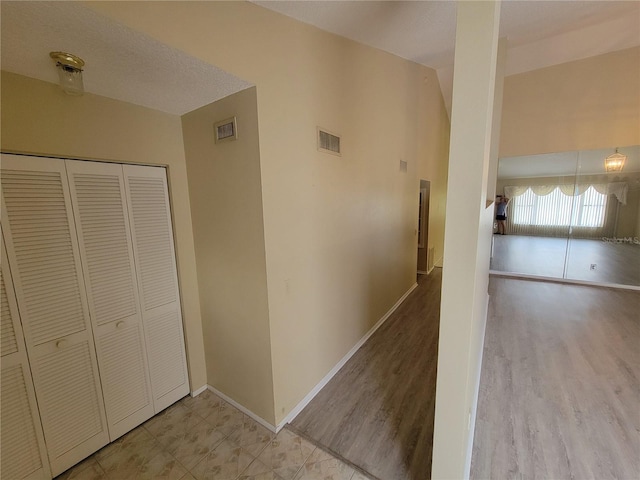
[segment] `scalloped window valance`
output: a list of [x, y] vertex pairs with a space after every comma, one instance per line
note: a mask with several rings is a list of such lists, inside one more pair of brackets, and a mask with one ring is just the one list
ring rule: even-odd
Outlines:
[[627, 182], [614, 182], [610, 183], [599, 183], [540, 185], [504, 186], [504, 193], [508, 198], [512, 198], [523, 195], [530, 188], [536, 195], [543, 196], [549, 195], [556, 189], [560, 189], [561, 192], [569, 196], [577, 196], [581, 195], [591, 186], [599, 193], [607, 195], [613, 194], [622, 205], [626, 205], [627, 200], [628, 186]]

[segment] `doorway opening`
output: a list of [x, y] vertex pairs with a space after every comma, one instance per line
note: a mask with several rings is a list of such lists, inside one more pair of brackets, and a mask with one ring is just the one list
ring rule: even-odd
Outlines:
[[430, 185], [430, 181], [420, 179], [419, 202], [418, 235], [417, 270], [418, 274], [426, 275], [431, 272], [434, 266], [434, 254], [433, 247], [429, 248], [428, 239], [429, 213]]

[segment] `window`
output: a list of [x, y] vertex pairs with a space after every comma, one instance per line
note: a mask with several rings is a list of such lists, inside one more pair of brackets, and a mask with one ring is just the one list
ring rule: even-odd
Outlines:
[[524, 194], [514, 198], [513, 201], [513, 223], [520, 225], [529, 225], [533, 223], [532, 220], [536, 196], [530, 188], [524, 193]]
[[582, 198], [579, 220], [576, 224], [585, 227], [600, 227], [604, 225], [605, 212], [607, 196], [598, 192], [591, 186], [579, 197]]
[[567, 195], [557, 188], [547, 195], [538, 195], [530, 188], [523, 194], [514, 198], [512, 207], [513, 211], [513, 223], [519, 225], [552, 226], [575, 226], [595, 228], [604, 226], [607, 196], [596, 191], [592, 185], [585, 192], [577, 196]]

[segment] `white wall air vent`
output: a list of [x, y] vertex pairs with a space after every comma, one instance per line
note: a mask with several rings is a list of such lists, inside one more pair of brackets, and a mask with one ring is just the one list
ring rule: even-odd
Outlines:
[[341, 156], [341, 137], [337, 135], [333, 134], [322, 128], [318, 127], [318, 150], [322, 152], [329, 153], [335, 155]]
[[214, 124], [215, 136], [215, 142], [218, 143], [235, 140], [237, 139], [237, 129], [236, 116], [221, 121]]

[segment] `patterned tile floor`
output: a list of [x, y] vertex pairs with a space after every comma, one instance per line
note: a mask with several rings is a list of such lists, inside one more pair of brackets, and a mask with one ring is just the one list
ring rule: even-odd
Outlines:
[[214, 480], [369, 480], [364, 475], [285, 428], [276, 435], [211, 392], [206, 391], [195, 397], [186, 397], [114, 442], [106, 446], [79, 464], [59, 476], [56, 480], [123, 480], [127, 479]]

